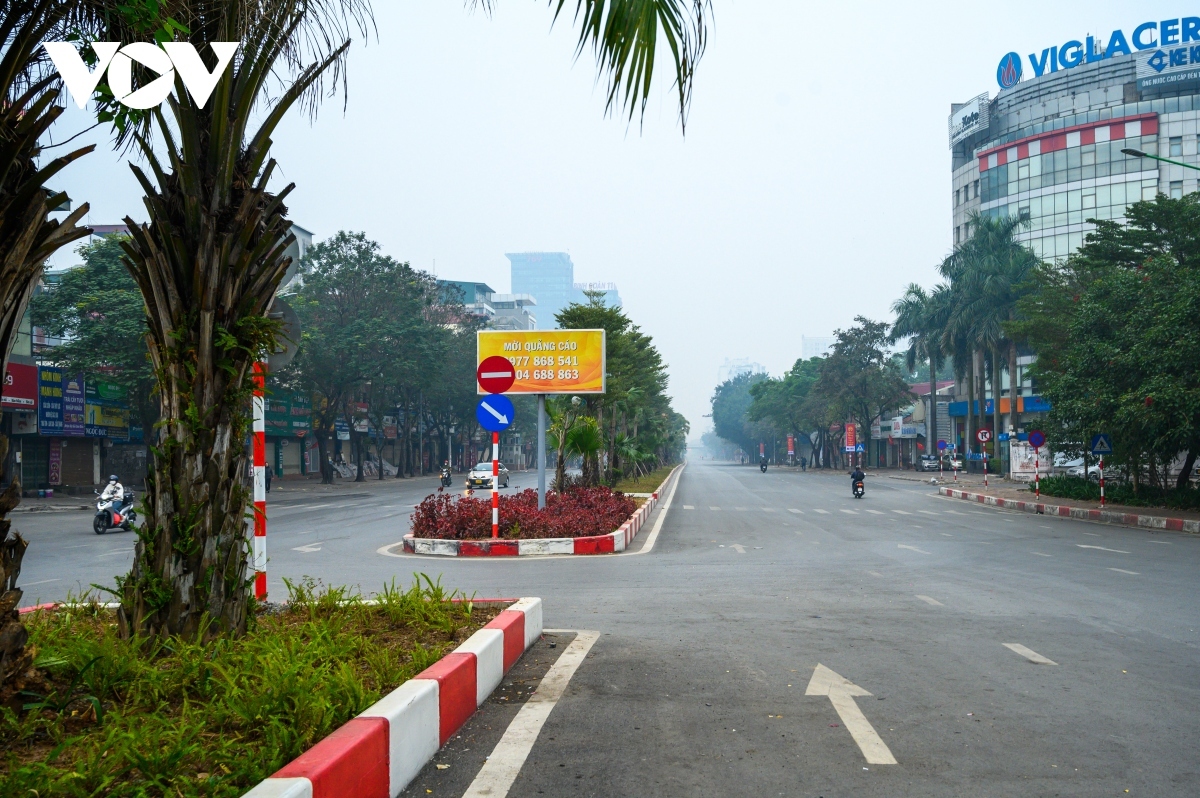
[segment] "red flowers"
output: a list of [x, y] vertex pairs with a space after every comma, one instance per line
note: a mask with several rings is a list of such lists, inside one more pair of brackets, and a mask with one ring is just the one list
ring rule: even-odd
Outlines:
[[[511, 496], [500, 496], [500, 535], [504, 538], [536, 539], [603, 535], [614, 531], [637, 509], [636, 502], [621, 493], [615, 493], [606, 487], [572, 488], [563, 493], [548, 493], [546, 507], [538, 511], [536, 490], [526, 490]], [[412, 534], [419, 538], [468, 539], [490, 538], [491, 534], [491, 498], [455, 497], [442, 493], [428, 495], [412, 514]]]

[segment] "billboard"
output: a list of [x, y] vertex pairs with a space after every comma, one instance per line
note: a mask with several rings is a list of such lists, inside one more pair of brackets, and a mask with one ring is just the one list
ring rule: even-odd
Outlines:
[[604, 329], [587, 330], [539, 330], [517, 331], [483, 330], [477, 333], [477, 364], [491, 356], [503, 356], [511, 362], [516, 373], [516, 379], [508, 394], [601, 394], [606, 392], [606, 341]]
[[953, 111], [949, 119], [949, 134], [951, 147], [976, 132], [987, 129], [990, 119], [989, 112], [990, 106], [988, 93], [984, 92], [961, 106], [958, 110]]

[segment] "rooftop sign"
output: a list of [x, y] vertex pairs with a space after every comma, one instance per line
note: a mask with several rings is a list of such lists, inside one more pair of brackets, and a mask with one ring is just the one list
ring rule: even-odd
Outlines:
[[949, 134], [951, 147], [977, 131], [988, 127], [989, 121], [989, 96], [986, 92], [969, 101], [952, 113], [949, 119]]
[[[1073, 39], [1028, 55], [1029, 70], [1034, 77], [1141, 51], [1162, 51], [1170, 67], [1178, 67], [1179, 56], [1172, 54], [1176, 50], [1183, 51], [1186, 62], [1195, 65], [1200, 61], [1200, 51], [1196, 52], [1197, 60], [1191, 60], [1191, 48], [1182, 45], [1200, 46], [1200, 16], [1142, 22], [1127, 35], [1123, 29], [1115, 30], [1105, 39], [1088, 35], [1081, 40]], [[1022, 59], [1015, 51], [1003, 56], [997, 68], [997, 82], [1002, 90], [1015, 87], [1024, 73]]]

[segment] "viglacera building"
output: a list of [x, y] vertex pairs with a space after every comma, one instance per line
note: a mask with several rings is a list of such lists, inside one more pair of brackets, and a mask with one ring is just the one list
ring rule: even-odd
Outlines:
[[1198, 171], [1145, 157], [1151, 155], [1191, 164], [1197, 163], [1197, 122], [1200, 117], [1200, 16], [1140, 23], [1136, 28], [1115, 30], [1107, 37], [1081, 37], [1022, 56], [1014, 51], [1002, 57], [995, 76], [1000, 90], [994, 98], [985, 93], [966, 103], [952, 105], [950, 123], [952, 169], [954, 244], [969, 238], [971, 214], [1010, 216], [1028, 220], [1017, 236], [1045, 260], [1061, 259], [1079, 247], [1086, 233], [1094, 228], [1088, 219], [1123, 220], [1129, 204], [1163, 193], [1176, 198], [1195, 191]]

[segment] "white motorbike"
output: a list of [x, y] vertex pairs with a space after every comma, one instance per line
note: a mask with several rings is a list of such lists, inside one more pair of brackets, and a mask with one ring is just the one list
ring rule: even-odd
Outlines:
[[93, 521], [94, 532], [98, 535], [105, 534], [110, 528], [119, 528], [125, 531], [131, 531], [137, 519], [137, 515], [133, 505], [134, 496], [132, 491], [127, 491], [125, 497], [118, 506], [115, 499], [100, 497], [100, 493], [93, 491], [99, 497], [96, 506], [97, 511]]

